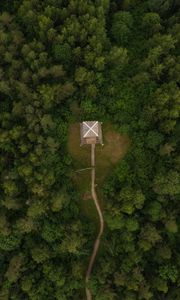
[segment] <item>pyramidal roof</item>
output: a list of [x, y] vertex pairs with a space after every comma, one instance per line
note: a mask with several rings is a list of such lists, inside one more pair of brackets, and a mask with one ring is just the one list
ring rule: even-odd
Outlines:
[[98, 137], [99, 135], [99, 130], [98, 121], [84, 121], [82, 124], [83, 138], [94, 137]]

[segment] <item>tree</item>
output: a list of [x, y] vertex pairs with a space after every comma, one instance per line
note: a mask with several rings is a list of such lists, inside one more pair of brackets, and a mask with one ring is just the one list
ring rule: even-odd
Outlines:
[[143, 25], [144, 29], [147, 33], [151, 35], [157, 32], [159, 32], [162, 28], [161, 23], [161, 19], [159, 15], [159, 14], [152, 12], [148, 12], [150, 13], [146, 13], [143, 18]]
[[179, 175], [177, 171], [170, 169], [172, 170], [169, 170], [165, 177], [164, 174], [157, 174], [154, 180], [153, 187], [154, 191], [158, 194], [163, 195], [168, 195], [172, 196], [178, 194], [180, 191], [180, 179]]
[[139, 245], [142, 250], [147, 251], [151, 249], [154, 245], [162, 240], [162, 239], [159, 233], [156, 228], [152, 225], [151, 224], [147, 224], [141, 231], [139, 241]]
[[56, 62], [60, 62], [60, 63], [69, 65], [71, 64], [72, 56], [72, 51], [70, 45], [67, 43], [66, 43], [62, 45], [58, 44], [54, 45], [53, 52], [54, 58]]
[[133, 18], [130, 12], [122, 11], [121, 11], [114, 14], [113, 19], [111, 32], [114, 39], [118, 44], [122, 46], [127, 44], [131, 35], [133, 24]]
[[60, 191], [52, 197], [51, 204], [51, 208], [53, 212], [57, 212], [61, 210], [62, 210], [63, 206], [65, 206], [69, 203], [69, 199], [68, 195], [66, 191], [60, 190], [62, 191]]
[[20, 275], [23, 262], [23, 256], [22, 254], [18, 254], [20, 255], [13, 256], [10, 261], [9, 266], [5, 274], [6, 277], [8, 278], [9, 282], [13, 283], [17, 282], [18, 278], [19, 280]]
[[31, 252], [32, 257], [34, 261], [38, 263], [38, 264], [44, 262], [50, 258], [50, 252], [48, 248], [48, 247], [42, 245], [40, 246], [38, 248], [38, 246], [32, 249]]

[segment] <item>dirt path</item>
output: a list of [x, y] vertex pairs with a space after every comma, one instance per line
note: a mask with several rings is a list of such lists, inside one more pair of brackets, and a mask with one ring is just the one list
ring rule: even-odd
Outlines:
[[[104, 221], [103, 216], [98, 200], [95, 188], [95, 174], [96, 176], [95, 169], [95, 144], [92, 144], [91, 147], [91, 168], [92, 166], [91, 175], [91, 189], [92, 197], [94, 201], [99, 217], [100, 223], [100, 227], [99, 232], [95, 241], [93, 251], [91, 256], [86, 274], [86, 282], [87, 284], [89, 280], [91, 275], [92, 270], [95, 260], [99, 248], [100, 242], [100, 240], [104, 230]], [[92, 300], [92, 296], [91, 292], [87, 287], [86, 290], [86, 296], [87, 300]]]

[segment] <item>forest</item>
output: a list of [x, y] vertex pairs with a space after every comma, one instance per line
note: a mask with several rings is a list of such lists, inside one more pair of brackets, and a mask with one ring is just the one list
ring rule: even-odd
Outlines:
[[100, 249], [89, 285], [95, 300], [180, 300], [180, 164], [180, 124], [179, 120], [180, 104], [180, 2], [175, 0], [0, 0], [0, 7], [0, 264], [0, 300], [85, 300], [85, 287], [84, 276], [96, 233], [96, 228], [80, 210], [78, 190], [72, 179], [74, 161], [67, 148], [68, 129], [73, 114], [72, 105], [78, 105], [80, 112], [76, 121], [87, 119], [96, 119], [113, 124], [119, 133], [128, 136], [131, 143], [126, 154], [109, 173], [104, 182], [102, 188], [105, 229]]

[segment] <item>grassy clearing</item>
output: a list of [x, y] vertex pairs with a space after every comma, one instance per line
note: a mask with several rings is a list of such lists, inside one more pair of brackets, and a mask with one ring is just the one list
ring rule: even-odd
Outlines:
[[[91, 197], [91, 170], [85, 170], [81, 172], [75, 172], [78, 170], [92, 166], [91, 165], [91, 160], [90, 156], [91, 152], [91, 148], [90, 145], [85, 145], [80, 148], [80, 128], [79, 123], [75, 123], [70, 125], [69, 129], [68, 148], [70, 153], [74, 160], [74, 168], [73, 179], [79, 191], [80, 195], [80, 206], [84, 214], [91, 219], [98, 222], [98, 216]], [[102, 127], [103, 132], [104, 146], [96, 145], [96, 176], [97, 190], [99, 195], [101, 195], [100, 188], [104, 180], [110, 171], [120, 159], [122, 159], [126, 153], [129, 146], [129, 139], [126, 137], [121, 135], [115, 131], [112, 125], [108, 124], [103, 124]], [[103, 206], [102, 199], [99, 199], [101, 206]]]

